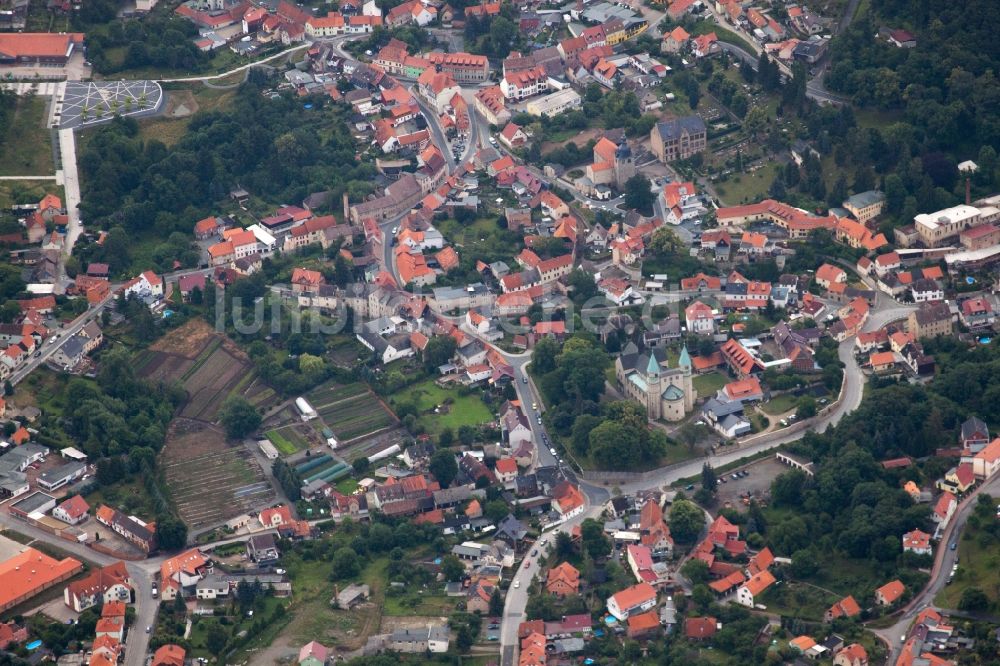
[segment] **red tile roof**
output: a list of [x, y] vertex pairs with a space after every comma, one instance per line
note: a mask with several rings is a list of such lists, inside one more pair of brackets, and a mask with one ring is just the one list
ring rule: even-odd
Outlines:
[[699, 639], [710, 638], [716, 633], [718, 621], [713, 617], [693, 617], [685, 619], [685, 637], [692, 639]]

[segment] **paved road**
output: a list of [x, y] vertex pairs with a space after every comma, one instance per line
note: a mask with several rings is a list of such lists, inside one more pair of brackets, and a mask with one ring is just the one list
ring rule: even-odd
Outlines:
[[553, 529], [544, 533], [537, 544], [522, 561], [520, 568], [514, 574], [506, 597], [500, 632], [501, 658], [501, 666], [512, 666], [516, 661], [518, 624], [523, 621], [530, 585], [535, 576], [540, 573], [539, 557], [541, 549], [546, 549], [554, 543], [557, 533], [568, 532], [588, 518], [596, 518], [603, 511], [603, 504], [590, 507], [582, 513]]
[[957, 540], [968, 519], [975, 507], [979, 495], [984, 492], [994, 496], [1000, 495], [1000, 477], [996, 477], [975, 489], [963, 500], [948, 526], [942, 534], [937, 549], [930, 579], [925, 588], [915, 595], [903, 610], [896, 623], [887, 629], [873, 630], [890, 648], [891, 654], [886, 663], [895, 664], [904, 642], [901, 638], [906, 634], [910, 625], [921, 611], [928, 607], [934, 607], [933, 598], [947, 585], [947, 580], [958, 557], [958, 551], [949, 549], [950, 542]]
[[211, 81], [224, 78], [236, 73], [248, 70], [253, 67], [285, 56], [300, 50], [306, 49], [312, 46], [312, 42], [308, 41], [300, 45], [280, 52], [262, 59], [232, 69], [220, 74], [196, 77], [191, 77], [164, 79], [157, 80], [161, 83], [184, 82], [202, 82]]
[[82, 232], [82, 226], [78, 208], [81, 200], [77, 162], [75, 137], [73, 129], [60, 129], [58, 132], [65, 194], [66, 198], [65, 204], [69, 220], [68, 224], [64, 250], [64, 256], [70, 256], [76, 241]]

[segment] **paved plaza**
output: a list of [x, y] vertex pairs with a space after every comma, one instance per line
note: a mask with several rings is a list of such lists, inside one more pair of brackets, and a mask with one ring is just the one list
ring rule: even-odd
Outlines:
[[116, 115], [126, 116], [133, 115], [148, 115], [159, 109], [163, 98], [163, 90], [156, 81], [141, 80], [133, 81], [80, 82], [75, 81], [67, 82], [61, 103], [57, 102], [58, 126], [63, 129], [71, 129], [106, 121]]

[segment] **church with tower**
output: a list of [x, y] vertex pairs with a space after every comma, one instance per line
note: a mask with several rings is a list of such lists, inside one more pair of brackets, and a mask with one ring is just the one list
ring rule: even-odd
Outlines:
[[639, 352], [632, 344], [632, 349], [628, 349], [616, 359], [615, 366], [617, 382], [627, 397], [646, 406], [647, 416], [650, 420], [680, 421], [693, 411], [697, 395], [693, 385], [692, 366], [691, 359], [686, 346], [682, 348], [676, 368], [669, 368], [666, 349], [654, 348]]
[[601, 200], [611, 199], [612, 189], [623, 191], [627, 181], [637, 173], [633, 155], [622, 130], [610, 130], [593, 147], [593, 163], [586, 167], [585, 174], [574, 181], [575, 187], [584, 195]]

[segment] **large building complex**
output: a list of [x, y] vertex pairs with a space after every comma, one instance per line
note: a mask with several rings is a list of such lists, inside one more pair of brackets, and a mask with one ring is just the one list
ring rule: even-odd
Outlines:
[[623, 353], [616, 361], [615, 367], [617, 380], [625, 395], [645, 406], [648, 418], [655, 420], [662, 419], [675, 422], [681, 420], [694, 409], [696, 394], [693, 384], [691, 359], [685, 346], [680, 355], [677, 368], [668, 368], [666, 354], [663, 349], [655, 348], [642, 353]]
[[650, 135], [652, 151], [661, 162], [669, 162], [686, 159], [705, 150], [707, 145], [707, 128], [701, 117], [694, 115], [658, 123], [653, 128]]
[[82, 48], [84, 37], [83, 33], [0, 33], [0, 67], [36, 66], [49, 67], [60, 67], [66, 65], [75, 49]]
[[0, 613], [75, 575], [82, 570], [82, 564], [73, 558], [55, 559], [33, 548], [27, 548], [0, 564]]

